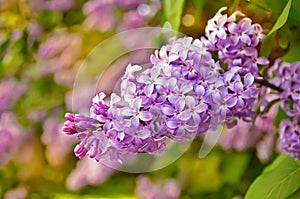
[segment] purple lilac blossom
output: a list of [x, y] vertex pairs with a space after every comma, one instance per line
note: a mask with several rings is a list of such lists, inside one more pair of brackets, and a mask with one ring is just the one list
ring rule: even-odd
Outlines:
[[26, 89], [26, 85], [20, 82], [19, 84], [14, 78], [10, 78], [8, 79], [4, 79], [0, 84], [0, 113], [7, 110], [11, 110], [14, 104], [19, 97], [24, 93]]
[[[251, 24], [251, 20], [246, 18], [241, 19], [239, 23], [235, 24], [235, 13], [229, 17], [220, 14], [222, 8], [214, 18], [210, 20], [206, 29], [208, 40], [203, 37], [199, 40], [188, 37], [170, 39], [169, 44], [163, 46], [149, 57], [153, 67], [144, 70], [138, 65], [128, 65], [124, 75], [121, 79], [120, 94], [113, 93], [107, 98], [105, 93], [101, 92], [94, 97], [90, 116], [78, 114], [66, 114], [67, 121], [64, 126], [63, 131], [70, 135], [76, 135], [81, 142], [74, 149], [75, 154], [78, 158], [82, 158], [86, 155], [99, 161], [106, 158], [116, 161], [121, 162], [123, 154], [133, 154], [142, 152], [151, 153], [161, 153], [167, 149], [166, 140], [170, 139], [178, 142], [190, 141], [207, 130], [212, 122], [218, 124], [226, 124], [229, 129], [237, 124], [237, 119], [242, 119], [249, 122], [254, 115], [253, 109], [258, 105], [258, 94], [260, 90], [254, 83], [256, 73], [252, 74], [253, 71], [246, 68], [242, 65], [235, 64], [231, 65], [225, 59], [219, 58], [230, 65], [225, 73], [218, 61], [214, 60], [210, 51], [221, 51], [218, 42], [224, 43], [229, 34], [227, 26], [232, 26], [232, 32], [236, 28], [237, 38], [231, 39], [235, 46], [242, 48], [245, 44], [250, 46], [241, 50], [255, 56], [256, 44], [263, 38], [261, 30], [254, 31], [260, 26]], [[247, 61], [246, 57], [239, 57], [235, 54], [232, 59]], [[256, 68], [255, 63], [249, 62], [250, 68]], [[240, 30], [240, 27], [248, 26], [246, 30]], [[239, 38], [241, 32], [244, 38]]]
[[160, 182], [156, 184], [150, 181], [151, 180], [144, 176], [138, 176], [136, 186], [136, 193], [140, 198], [147, 199], [156, 199], [160, 198], [169, 199], [174, 199], [179, 198], [180, 194], [180, 188], [178, 183], [174, 180], [170, 179], [168, 180], [164, 183]]
[[298, 117], [297, 117], [292, 121], [291, 122], [288, 118], [282, 121], [281, 120], [279, 132], [280, 134], [280, 144], [283, 150], [292, 156], [294, 159], [299, 160], [300, 160], [300, 126], [298, 122], [299, 122], [300, 118]]
[[277, 58], [272, 67], [268, 70], [268, 74], [270, 79], [269, 81], [276, 86], [282, 89], [282, 92], [278, 93], [281, 101], [281, 105], [284, 110], [288, 115], [288, 116], [293, 117], [292, 121], [288, 119], [281, 121], [279, 130], [280, 136], [280, 145], [284, 151], [285, 151], [289, 154], [294, 158], [298, 160], [300, 159], [300, 123], [299, 125], [300, 117], [300, 62], [296, 62], [290, 63], [284, 62]]
[[[160, 9], [161, 5], [159, 0], [152, 0], [148, 3], [147, 1], [143, 0], [122, 1], [118, 0], [93, 0], [86, 3], [83, 8], [83, 12], [87, 17], [85, 21], [85, 26], [89, 29], [97, 29], [104, 32], [111, 31], [115, 29], [122, 30], [130, 29], [139, 27], [144, 26], [149, 19], [154, 16], [156, 12]], [[122, 13], [122, 18], [118, 17], [115, 13], [120, 10]]]
[[98, 94], [94, 97], [90, 117], [79, 114], [66, 114], [67, 121], [63, 129], [66, 133], [71, 135], [76, 134], [81, 141], [74, 150], [76, 157], [81, 158], [87, 155], [99, 161], [108, 156], [118, 161], [121, 154], [142, 152], [157, 153], [166, 150], [165, 140], [168, 138], [177, 141], [190, 141], [196, 136], [205, 132], [212, 118], [218, 118], [218, 122], [231, 124], [234, 117], [244, 118], [250, 114], [256, 103], [258, 90], [254, 83], [254, 77], [249, 73], [243, 76], [239, 75], [236, 70], [230, 70], [222, 74], [220, 65], [213, 60], [209, 51], [200, 48], [205, 48], [199, 39], [186, 38], [172, 39], [170, 43], [158, 50], [151, 56], [152, 68], [142, 71], [142, 67], [137, 65], [129, 65], [121, 80], [121, 91], [120, 95], [112, 93], [109, 100], [103, 92]]
[[[226, 14], [221, 14], [228, 8], [222, 7], [213, 18], [209, 20], [207, 25], [205, 29], [205, 34], [208, 40], [206, 44], [209, 50], [218, 51], [219, 60], [227, 64], [229, 69], [236, 67], [240, 67], [242, 70], [238, 73], [243, 74], [250, 72], [253, 76], [258, 76], [259, 68], [258, 70], [258, 65], [265, 65], [269, 63], [268, 59], [264, 57], [258, 57], [258, 52], [256, 48], [263, 39], [265, 35], [262, 28], [259, 24], [252, 24], [251, 18], [243, 17], [245, 15], [238, 11], [229, 16]], [[237, 16], [242, 17], [242, 19], [237, 22]]]

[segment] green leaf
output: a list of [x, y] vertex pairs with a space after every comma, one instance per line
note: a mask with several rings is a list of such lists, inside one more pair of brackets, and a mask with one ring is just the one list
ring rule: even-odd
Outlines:
[[264, 199], [282, 199], [287, 197], [297, 191], [300, 186], [300, 168], [299, 163], [289, 156], [285, 154], [281, 154], [281, 155], [277, 157], [273, 163], [265, 169], [259, 177], [257, 177], [248, 190], [246, 194], [245, 199], [251, 199], [255, 198]]
[[292, 2], [292, 6], [299, 12], [300, 12], [300, 1], [299, 0], [295, 0]]
[[282, 12], [278, 18], [275, 24], [271, 30], [265, 38], [262, 43], [260, 51], [262, 56], [268, 57], [270, 55], [275, 38], [277, 30], [279, 30], [286, 22], [288, 18], [291, 6], [292, 0], [289, 0]]
[[263, 41], [261, 45], [260, 51], [260, 55], [266, 57], [268, 57], [270, 54], [271, 53], [274, 42], [275, 41], [276, 33], [272, 33], [274, 34], [268, 35], [266, 36]]
[[229, 8], [229, 13], [232, 13], [236, 11], [237, 9], [238, 11], [238, 7], [240, 3], [240, 0], [234, 0], [230, 7]]
[[278, 129], [280, 125], [281, 120], [289, 118], [285, 111], [281, 108], [281, 105], [280, 107], [279, 105], [277, 114], [273, 121], [273, 125]]
[[293, 45], [291, 46], [289, 51], [282, 57], [282, 60], [288, 62], [292, 62], [299, 61], [299, 60], [300, 44], [299, 43], [295, 45]]
[[285, 1], [276, 1], [276, 3], [274, 3], [274, 0], [247, 0], [251, 3], [255, 4], [258, 9], [260, 8], [260, 9], [264, 8], [263, 9], [271, 11], [276, 13], [280, 13], [283, 9], [285, 5]]
[[197, 12], [201, 12], [205, 2], [205, 0], [193, 0], [193, 2], [195, 5], [197, 9]]
[[247, 168], [249, 164], [250, 160], [251, 157], [249, 153], [233, 153], [226, 156], [225, 155], [223, 166], [223, 174], [224, 180], [230, 184], [237, 186], [241, 181], [241, 179]]
[[166, 19], [166, 21], [170, 22], [172, 29], [176, 31], [179, 29], [181, 21], [181, 18], [184, 6], [184, 0], [164, 0], [163, 3], [164, 8], [164, 12]]
[[291, 7], [292, 0], [289, 0], [281, 14], [278, 18], [275, 24], [271, 30], [268, 34], [269, 35], [270, 35], [282, 27], [286, 22], [288, 18], [290, 9]]

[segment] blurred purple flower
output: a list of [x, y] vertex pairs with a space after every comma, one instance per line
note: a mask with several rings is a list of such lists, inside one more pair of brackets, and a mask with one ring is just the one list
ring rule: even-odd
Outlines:
[[227, 130], [220, 138], [219, 143], [225, 150], [232, 150], [242, 151], [246, 150], [250, 148], [256, 148], [257, 153], [257, 157], [263, 162], [267, 162], [271, 157], [276, 135], [276, 130], [273, 124], [273, 120], [275, 116], [277, 108], [273, 107], [269, 113], [263, 116], [256, 119], [255, 125], [242, 121], [238, 121], [238, 125], [232, 128]]
[[9, 191], [5, 193], [4, 198], [5, 199], [25, 199], [27, 195], [27, 189], [24, 187], [17, 187], [17, 188], [10, 190]]
[[89, 158], [85, 158], [81, 160], [83, 161], [78, 162], [76, 167], [71, 173], [68, 177], [66, 183], [66, 187], [70, 190], [77, 190], [85, 186], [90, 185], [98, 185], [104, 182], [114, 171], [114, 170], [108, 167]]
[[[139, 27], [144, 26], [149, 19], [154, 16], [156, 12], [161, 8], [160, 1], [156, 0], [151, 0], [150, 2], [145, 0], [133, 0], [131, 1], [127, 0], [123, 1], [117, 0], [94, 0], [87, 2], [84, 6], [83, 11], [86, 16], [85, 24], [88, 29], [97, 29], [104, 32], [108, 31], [117, 30], [123, 30], [135, 28]], [[121, 17], [114, 13], [121, 13]]]
[[75, 3], [75, 1], [73, 0], [33, 0], [29, 2], [31, 6], [34, 10], [40, 11], [41, 10], [58, 11], [67, 11], [71, 8], [72, 8]]
[[123, 22], [120, 27], [120, 30], [126, 30], [140, 27], [144, 25], [147, 18], [146, 16], [142, 16], [137, 10], [132, 10], [134, 11], [130, 11], [124, 14], [123, 18]]
[[20, 149], [22, 143], [25, 138], [25, 136], [24, 129], [22, 129], [16, 120], [15, 116], [13, 113], [9, 112], [2, 112], [0, 116], [0, 138], [1, 136], [0, 143], [0, 157], [1, 157], [0, 161], [0, 165], [2, 164], [6, 164], [12, 157], [12, 155]]
[[0, 84], [0, 113], [6, 110], [11, 110], [14, 105], [14, 104], [19, 97], [25, 92], [27, 88], [26, 87], [22, 82], [18, 83], [14, 78], [10, 78], [8, 79], [4, 79]]
[[71, 147], [76, 141], [76, 139], [69, 139], [67, 135], [61, 133], [62, 125], [57, 119], [56, 117], [49, 117], [44, 121], [43, 128], [43, 134], [41, 138], [43, 143], [46, 145], [46, 157], [49, 163], [54, 166], [62, 165], [65, 161], [68, 154], [72, 151]]
[[128, 9], [133, 8], [139, 5], [144, 2], [146, 1], [143, 0], [115, 0], [115, 4], [116, 4], [120, 7], [124, 9]]
[[164, 183], [160, 182], [156, 184], [150, 181], [151, 180], [144, 176], [138, 176], [136, 184], [136, 191], [135, 191], [138, 196], [143, 199], [158, 199], [162, 198], [167, 199], [175, 199], [180, 197], [180, 187], [177, 181], [173, 180], [174, 179], [169, 179], [165, 182]]
[[75, 1], [73, 0], [50, 0], [49, 2], [49, 0], [44, 2], [44, 9], [54, 11], [66, 11], [70, 9], [75, 3]]
[[112, 30], [115, 26], [116, 24], [116, 20], [114, 16], [113, 15], [113, 11], [114, 7], [113, 0], [93, 0], [88, 2], [84, 5], [83, 10], [84, 14], [87, 15], [85, 22], [86, 27], [90, 29], [99, 29], [102, 31], [108, 31]]
[[32, 46], [35, 41], [40, 38], [41, 35], [43, 31], [41, 26], [36, 22], [30, 22], [27, 27], [28, 35], [29, 35], [28, 42], [29, 46]]
[[79, 58], [81, 51], [81, 39], [79, 35], [75, 34], [57, 34], [50, 37], [45, 43], [41, 44], [39, 50], [38, 54], [40, 58], [41, 63], [43, 66], [42, 70], [44, 74], [60, 72], [70, 67], [75, 64], [75, 63]]

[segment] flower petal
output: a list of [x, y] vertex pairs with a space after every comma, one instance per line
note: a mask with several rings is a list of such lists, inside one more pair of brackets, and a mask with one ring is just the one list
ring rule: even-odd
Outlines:
[[191, 114], [190, 110], [186, 110], [182, 112], [178, 115], [178, 119], [183, 120], [181, 121], [186, 121], [190, 119], [192, 115]]
[[200, 103], [202, 104], [197, 105], [195, 109], [195, 110], [197, 113], [201, 113], [207, 110], [208, 109], [208, 105], [204, 103]]
[[135, 114], [135, 111], [131, 109], [127, 108], [125, 108], [122, 110], [122, 114], [125, 116], [131, 116]]
[[182, 111], [184, 109], [185, 105], [185, 99], [183, 98], [179, 98], [175, 103], [175, 107], [178, 111]]
[[171, 120], [166, 122], [167, 127], [171, 129], [175, 129], [179, 127], [179, 125], [177, 121]]
[[240, 82], [238, 81], [234, 83], [234, 91], [235, 93], [239, 93], [239, 92], [243, 91], [243, 84]]
[[152, 114], [150, 112], [146, 111], [140, 111], [139, 114], [139, 118], [143, 121], [150, 121], [152, 118]]
[[143, 129], [138, 132], [139, 138], [144, 139], [148, 138], [149, 136], [150, 138], [151, 132], [149, 129]]
[[226, 102], [227, 106], [230, 107], [230, 108], [235, 106], [237, 102], [237, 97], [235, 96], [233, 96], [229, 98]]
[[247, 73], [244, 77], [244, 86], [248, 87], [248, 86], [252, 85], [254, 81], [254, 77], [251, 73]]
[[174, 115], [175, 111], [172, 107], [168, 106], [164, 106], [162, 109], [162, 111], [165, 115], [169, 116]]
[[136, 81], [143, 84], [150, 84], [151, 83], [151, 79], [150, 79], [149, 75], [143, 74], [141, 74], [137, 76]]
[[205, 91], [205, 90], [204, 86], [200, 85], [198, 85], [195, 90], [196, 95], [200, 97], [202, 97], [204, 95]]
[[138, 127], [140, 123], [139, 120], [139, 118], [135, 116], [134, 116], [132, 117], [131, 118], [131, 124], [136, 127]]
[[151, 70], [151, 79], [154, 80], [160, 75], [160, 69], [156, 67], [153, 67]]
[[186, 96], [185, 99], [186, 105], [190, 108], [194, 108], [196, 106], [196, 102], [194, 98], [191, 96]]

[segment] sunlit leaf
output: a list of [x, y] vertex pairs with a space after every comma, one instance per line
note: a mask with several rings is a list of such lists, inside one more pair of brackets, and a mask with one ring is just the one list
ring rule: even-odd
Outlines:
[[299, 12], [300, 12], [300, 1], [299, 0], [295, 0], [292, 2], [292, 6]]
[[295, 192], [300, 186], [300, 167], [298, 163], [292, 158], [286, 154], [282, 154], [268, 167], [264, 170], [262, 174], [253, 182], [246, 194], [245, 199], [259, 198], [262, 199], [280, 199], [285, 198]]
[[278, 18], [275, 24], [266, 37], [263, 41], [261, 47], [260, 51], [262, 56], [268, 57], [270, 55], [275, 38], [277, 30], [279, 30], [286, 22], [288, 18], [291, 6], [292, 0], [289, 0], [282, 12]]
[[196, 7], [198, 12], [201, 12], [205, 2], [205, 0], [193, 0], [194, 3]]
[[282, 60], [288, 62], [292, 62], [299, 61], [299, 60], [300, 44], [295, 44], [297, 45], [292, 45], [290, 49], [285, 55], [285, 56], [282, 57]]
[[170, 22], [172, 29], [177, 31], [179, 28], [181, 20], [181, 18], [184, 6], [184, 0], [164, 0], [163, 3], [164, 11], [166, 19], [166, 21]]
[[265, 38], [262, 43], [261, 46], [260, 51], [260, 55], [266, 57], [268, 57], [270, 54], [271, 53], [274, 42], [275, 41], [276, 33], [272, 33], [274, 34], [269, 35], [266, 37]]
[[278, 18], [275, 24], [271, 30], [268, 34], [269, 35], [270, 35], [282, 27], [286, 22], [288, 18], [290, 9], [291, 7], [292, 0], [289, 0], [281, 14]]
[[274, 0], [248, 0], [250, 3], [254, 4], [257, 8], [262, 9], [263, 9], [268, 12], [272, 12], [276, 14], [279, 14], [284, 9], [285, 3], [287, 1], [276, 1], [276, 3], [274, 3]]
[[284, 110], [279, 106], [278, 109], [278, 111], [276, 116], [273, 121], [273, 124], [278, 130], [281, 120], [288, 118], [288, 116]]
[[226, 182], [227, 182], [234, 185], [238, 185], [249, 163], [251, 157], [249, 153], [235, 153], [227, 155], [224, 159], [223, 172], [223, 174]]

